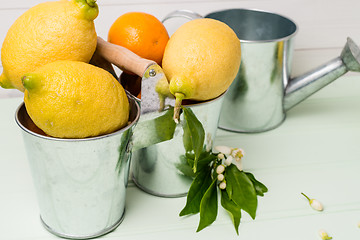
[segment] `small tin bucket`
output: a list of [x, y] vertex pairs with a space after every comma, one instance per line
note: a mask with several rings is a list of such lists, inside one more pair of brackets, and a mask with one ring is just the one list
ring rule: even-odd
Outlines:
[[95, 137], [80, 139], [61, 139], [43, 135], [31, 120], [23, 103], [17, 109], [15, 118], [18, 125], [21, 129], [38, 201], [40, 212], [40, 219], [47, 230], [57, 236], [76, 239], [84, 239], [97, 237], [105, 234], [113, 230], [120, 224], [124, 217], [126, 189], [128, 183], [131, 154], [131, 138], [133, 130], [140, 117], [140, 107], [134, 98], [128, 95], [131, 110], [129, 120], [130, 124], [124, 128], [110, 134]]
[[[192, 177], [186, 176], [180, 169], [182, 162], [181, 160], [186, 151], [183, 144], [183, 129], [181, 125], [185, 119], [182, 113], [180, 119], [180, 124], [177, 124], [173, 138], [167, 141], [157, 143], [137, 150], [133, 152], [132, 171], [132, 177], [134, 182], [139, 188], [148, 193], [156, 196], [173, 198], [186, 196], [192, 182]], [[185, 105], [190, 108], [202, 124], [205, 131], [205, 143], [207, 148], [211, 150], [216, 133], [221, 108], [224, 98], [224, 93], [221, 96], [209, 101], [193, 104]], [[141, 118], [137, 128], [134, 134], [134, 149], [136, 144], [137, 138], [152, 138], [145, 127], [141, 124], [150, 119], [145, 114]], [[154, 122], [157, 115], [165, 114], [163, 112], [150, 116]], [[150, 134], [158, 134], [154, 132]]]

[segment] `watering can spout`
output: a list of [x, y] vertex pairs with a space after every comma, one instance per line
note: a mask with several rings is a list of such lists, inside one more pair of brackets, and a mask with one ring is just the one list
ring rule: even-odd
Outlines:
[[286, 111], [293, 107], [308, 97], [344, 74], [349, 71], [353, 71], [360, 72], [360, 49], [354, 42], [351, 38], [348, 38], [345, 47], [344, 47], [340, 56], [309, 72], [303, 75], [304, 76], [297, 77], [289, 81], [289, 82], [285, 89], [284, 104], [284, 110]]

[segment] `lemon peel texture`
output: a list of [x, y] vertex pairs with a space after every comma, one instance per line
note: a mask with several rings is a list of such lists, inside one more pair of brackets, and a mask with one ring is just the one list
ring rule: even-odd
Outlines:
[[25, 74], [22, 78], [26, 89], [24, 93], [24, 100], [26, 108], [30, 117], [38, 127], [50, 136], [60, 138], [83, 138], [102, 135], [115, 131], [127, 125], [129, 116], [129, 103], [125, 92], [123, 88], [120, 84], [110, 73], [103, 69], [83, 62], [63, 60], [50, 63], [38, 68], [36, 72]]
[[93, 20], [98, 14], [98, 7], [93, 0], [61, 0], [41, 3], [31, 8], [21, 15], [12, 25], [8, 31], [4, 40], [1, 50], [1, 60], [4, 70], [0, 79], [0, 86], [6, 88], [15, 88], [24, 92], [24, 88], [21, 81], [21, 77], [26, 73], [34, 71], [39, 67], [45, 64], [58, 60], [69, 60], [89, 62], [95, 50], [97, 41], [97, 36]]
[[[226, 24], [217, 20], [204, 18], [200, 19], [192, 20], [179, 27], [171, 37], [165, 49], [162, 65], [167, 78], [170, 82], [170, 92], [177, 97], [177, 102], [181, 103], [182, 99], [190, 99], [199, 101], [203, 101], [215, 98], [225, 92], [235, 78], [240, 65], [241, 57], [240, 41], [233, 30]], [[175, 120], [179, 117], [174, 115]], [[175, 110], [175, 113], [179, 112]]]

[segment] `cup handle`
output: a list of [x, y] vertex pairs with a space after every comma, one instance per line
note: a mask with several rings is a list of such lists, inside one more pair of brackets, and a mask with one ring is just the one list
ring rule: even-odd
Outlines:
[[163, 23], [169, 19], [176, 17], [181, 17], [186, 18], [192, 20], [201, 18], [205, 18], [203, 16], [195, 12], [188, 10], [177, 10], [175, 11], [174, 11], [165, 16], [161, 23]]

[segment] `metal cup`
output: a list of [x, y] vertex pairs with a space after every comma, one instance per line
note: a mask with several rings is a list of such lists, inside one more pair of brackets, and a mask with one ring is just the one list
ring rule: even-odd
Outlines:
[[260, 132], [272, 129], [282, 123], [285, 118], [285, 111], [283, 107], [284, 88], [287, 84], [289, 76], [293, 51], [294, 36], [296, 35], [297, 27], [293, 21], [286, 17], [273, 13], [262, 11], [246, 9], [229, 9], [229, 10], [214, 12], [207, 15], [206, 17], [216, 19], [225, 22], [233, 29], [240, 39], [241, 45], [242, 62], [238, 74], [230, 87], [224, 102], [222, 111], [223, 117], [220, 118], [219, 127], [228, 130], [242, 132]]
[[[174, 135], [172, 139], [154, 144], [137, 150], [133, 152], [132, 171], [132, 177], [135, 184], [144, 191], [150, 194], [161, 197], [179, 197], [186, 196], [193, 179], [182, 172], [179, 167], [182, 163], [181, 159], [186, 151], [183, 145], [183, 133], [182, 124], [184, 119], [183, 114], [180, 117], [180, 123], [176, 127]], [[204, 127], [205, 132], [206, 148], [211, 149], [215, 137], [221, 108], [224, 98], [224, 94], [215, 99], [199, 103], [187, 105], [193, 112]], [[152, 139], [157, 138], [157, 132], [148, 129], [149, 123], [154, 122], [157, 117], [164, 115], [165, 112], [142, 115], [138, 125], [134, 133], [134, 149], [138, 143], [147, 139]], [[163, 124], [160, 128], [165, 128]]]
[[40, 219], [47, 230], [55, 235], [66, 238], [83, 239], [98, 237], [112, 231], [120, 224], [124, 217], [126, 189], [128, 181], [132, 146], [131, 141], [132, 132], [140, 117], [140, 106], [129, 94], [128, 96], [131, 110], [129, 120], [130, 124], [124, 128], [109, 134], [95, 137], [80, 139], [63, 139], [51, 137], [41, 134], [41, 130], [37, 129], [27, 113], [23, 102], [17, 109], [15, 118], [18, 125], [21, 129], [38, 201], [40, 212]]

